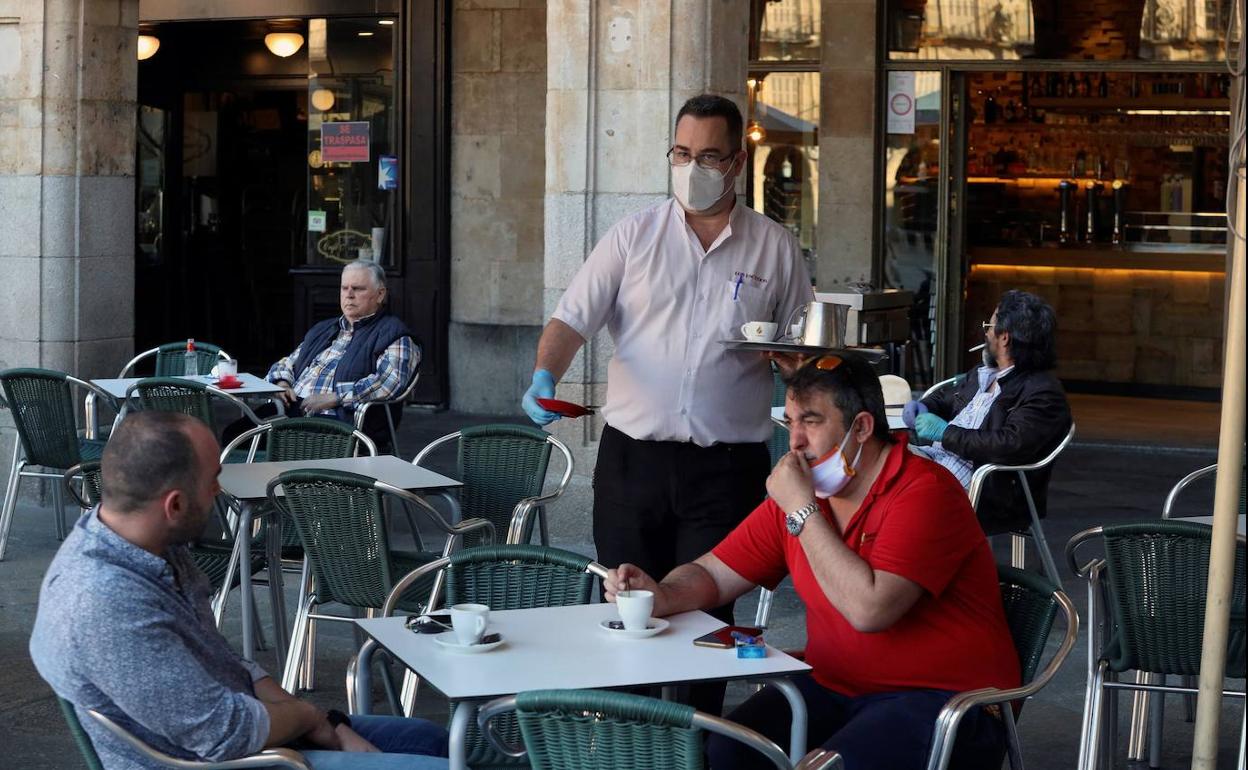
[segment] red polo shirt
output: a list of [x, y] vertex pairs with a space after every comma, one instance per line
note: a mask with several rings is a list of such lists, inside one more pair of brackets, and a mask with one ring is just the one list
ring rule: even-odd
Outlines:
[[[962, 487], [946, 469], [909, 451], [901, 441], [891, 447], [884, 468], [843, 532], [846, 545], [875, 570], [887, 571], [917, 583], [926, 592], [900, 620], [879, 633], [858, 632], [830, 602], [818, 584], [799, 539], [787, 534], [783, 512], [768, 498], [712, 551], [719, 559], [747, 580], [773, 589], [788, 573], [807, 610], [806, 660], [813, 668], [813, 676], [822, 686], [849, 696], [910, 689], [971, 690], [985, 687], [1012, 688], [1020, 683], [1019, 661], [1005, 620], [994, 557]], [[831, 509], [821, 500], [821, 514], [832, 523]]]

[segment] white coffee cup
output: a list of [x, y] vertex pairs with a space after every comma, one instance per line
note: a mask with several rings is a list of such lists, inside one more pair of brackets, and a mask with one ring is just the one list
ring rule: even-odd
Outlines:
[[652, 591], [644, 590], [626, 590], [616, 594], [617, 609], [625, 629], [629, 631], [644, 631], [648, 626], [648, 622], [652, 614], [654, 602], [654, 595]]
[[740, 327], [741, 333], [747, 340], [757, 342], [765, 342], [774, 340], [778, 326], [775, 322], [757, 321], [749, 321]]
[[453, 605], [450, 610], [453, 629], [459, 643], [466, 646], [479, 643], [487, 628], [489, 619], [489, 606], [482, 604], [469, 603]]

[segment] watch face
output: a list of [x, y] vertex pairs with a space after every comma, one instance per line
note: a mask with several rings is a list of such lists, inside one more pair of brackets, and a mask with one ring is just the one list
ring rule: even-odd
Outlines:
[[804, 522], [804, 518], [797, 516], [798, 511], [786, 515], [785, 523], [789, 533], [794, 536], [798, 536], [803, 528]]

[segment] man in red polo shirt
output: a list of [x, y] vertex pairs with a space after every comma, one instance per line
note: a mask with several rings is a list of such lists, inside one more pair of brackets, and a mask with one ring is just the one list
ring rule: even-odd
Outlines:
[[[942, 466], [914, 454], [889, 434], [879, 380], [866, 361], [828, 356], [801, 367], [789, 378], [785, 414], [791, 431], [790, 452], [776, 465], [767, 482], [768, 499], [709, 553], [672, 571], [659, 583], [633, 565], [621, 564], [606, 580], [608, 601], [625, 588], [654, 590], [656, 616], [723, 605], [759, 585], [774, 588], [788, 573], [807, 610], [807, 660], [814, 672], [795, 681], [808, 705], [810, 742], [841, 753], [847, 768], [923, 768], [936, 717], [952, 693], [987, 687], [1007, 688], [1019, 685], [1019, 664], [1004, 614], [993, 555], [960, 483]], [[960, 725], [953, 765], [960, 768], [999, 768], [1004, 754], [1004, 726], [996, 715], [976, 709]], [[728, 716], [780, 743], [787, 739], [791, 712], [779, 691], [765, 687]], [[760, 756], [713, 737], [707, 747], [713, 770], [765, 766]]]

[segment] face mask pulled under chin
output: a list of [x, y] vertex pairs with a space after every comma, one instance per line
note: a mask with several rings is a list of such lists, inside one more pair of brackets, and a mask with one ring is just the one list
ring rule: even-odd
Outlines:
[[682, 207], [688, 211], [698, 213], [708, 210], [718, 203], [732, 189], [725, 183], [726, 175], [719, 170], [702, 168], [695, 161], [682, 166], [671, 166], [671, 177], [674, 195]]
[[816, 498], [825, 499], [839, 494], [856, 474], [856, 468], [861, 456], [862, 444], [858, 444], [858, 451], [852, 464], [847, 459], [843, 451], [845, 445], [850, 439], [852, 429], [842, 441], [841, 445], [817, 460], [811, 466]]

